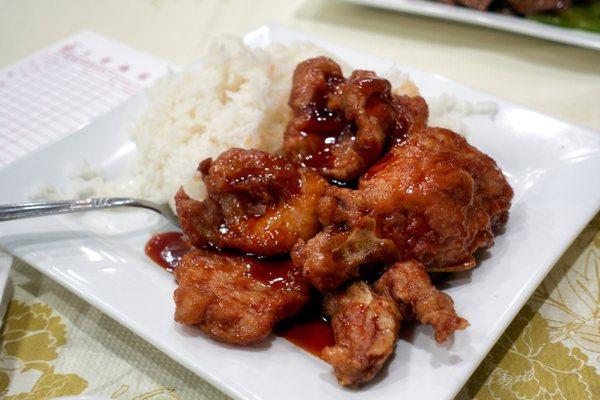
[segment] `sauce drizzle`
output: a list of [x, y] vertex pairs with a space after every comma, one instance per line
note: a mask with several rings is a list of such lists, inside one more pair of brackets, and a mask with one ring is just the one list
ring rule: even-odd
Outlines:
[[245, 275], [263, 283], [268, 286], [278, 289], [282, 289], [295, 286], [296, 281], [299, 277], [300, 271], [294, 267], [293, 261], [289, 258], [279, 258], [271, 259], [265, 258], [245, 257], [246, 266]]
[[308, 110], [308, 118], [304, 127], [300, 134], [304, 141], [307, 143], [310, 153], [302, 156], [302, 164], [307, 167], [316, 168], [330, 168], [334, 167], [334, 149], [339, 146], [344, 135], [353, 134], [353, 132], [348, 131], [353, 128], [346, 122], [342, 114], [327, 108], [322, 108], [315, 106]]
[[[321, 312], [322, 296], [316, 292], [311, 294], [311, 301], [299, 314], [281, 322], [274, 328], [274, 333], [318, 358], [324, 348], [335, 344], [333, 332], [330, 322]], [[290, 258], [279, 258], [271, 259], [245, 256], [246, 274], [261, 282], [276, 288], [284, 288], [288, 285], [292, 285], [300, 276], [299, 271], [295, 268]], [[184, 235], [179, 232], [165, 232], [151, 236], [145, 247], [145, 251], [149, 258], [169, 272], [173, 272], [184, 255], [195, 248], [184, 239]]]
[[185, 240], [183, 234], [179, 232], [164, 232], [152, 236], [145, 246], [145, 252], [149, 258], [169, 272], [173, 272], [177, 265], [185, 254], [193, 250], [193, 246]]
[[296, 315], [286, 320], [282, 321], [275, 327], [274, 332], [300, 348], [319, 358], [324, 348], [335, 344], [334, 333], [329, 319], [321, 313], [322, 295], [313, 291], [310, 303]]

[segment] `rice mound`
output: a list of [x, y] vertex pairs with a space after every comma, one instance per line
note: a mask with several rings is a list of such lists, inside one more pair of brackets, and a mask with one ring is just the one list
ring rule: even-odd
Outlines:
[[[286, 126], [291, 117], [291, 111], [288, 105], [293, 73], [298, 63], [323, 54], [335, 59], [323, 49], [309, 43], [275, 44], [256, 49], [249, 48], [237, 37], [221, 36], [212, 43], [201, 67], [175, 74], [171, 74], [159, 80], [148, 92], [149, 104], [132, 128], [130, 134], [137, 147], [136, 158], [127, 173], [113, 180], [105, 180], [100, 172], [87, 164], [81, 165], [71, 174], [76, 190], [74, 197], [86, 197], [96, 195], [136, 197], [173, 205], [173, 196], [181, 186], [194, 198], [201, 199], [206, 195], [197, 168], [200, 160], [215, 156], [232, 147], [251, 148], [276, 153], [281, 149]], [[412, 93], [419, 92], [404, 73], [390, 70], [388, 77], [394, 86]], [[351, 70], [342, 61], [336, 60], [347, 74]], [[46, 197], [63, 197], [46, 191]]]
[[273, 45], [260, 49], [250, 49], [239, 39], [231, 37], [219, 37], [212, 45], [201, 68], [169, 76], [160, 80], [149, 93], [149, 106], [131, 130], [132, 138], [136, 144], [138, 153], [131, 175], [134, 195], [159, 202], [170, 202], [181, 185], [194, 197], [201, 198], [199, 177], [196, 171], [199, 161], [209, 157], [215, 157], [230, 147], [253, 148], [275, 153], [281, 148], [285, 127], [291, 116], [291, 112], [287, 104], [290, 91], [293, 71], [298, 63], [308, 58], [323, 54], [323, 50], [309, 43], [298, 43], [287, 46]]
[[[75, 190], [67, 196], [53, 188], [42, 188], [34, 197], [55, 198], [102, 196], [119, 196], [136, 197], [174, 206], [173, 197], [181, 186], [192, 198], [202, 199], [205, 195], [204, 186], [197, 171], [198, 163], [208, 157], [215, 157], [231, 147], [252, 148], [275, 153], [280, 151], [286, 126], [291, 117], [291, 111], [288, 105], [293, 73], [298, 63], [310, 58], [323, 55], [333, 58], [348, 75], [350, 67], [311, 43], [275, 44], [256, 49], [249, 48], [237, 37], [221, 36], [213, 41], [201, 67], [166, 76], [158, 81], [148, 92], [148, 105], [129, 133], [136, 145], [137, 154], [130, 168], [114, 179], [106, 180], [101, 170], [84, 163], [76, 168], [71, 175]], [[396, 93], [414, 96], [419, 94], [418, 89], [406, 74], [393, 67], [381, 75], [389, 79]]]
[[[231, 147], [252, 148], [278, 154], [282, 146], [284, 130], [292, 114], [288, 104], [294, 71], [298, 63], [310, 58], [323, 55], [335, 59], [347, 77], [352, 68], [324, 50], [310, 43], [275, 44], [255, 49], [246, 46], [240, 38], [222, 35], [214, 40], [200, 67], [162, 77], [148, 92], [148, 105], [129, 132], [137, 149], [137, 155], [128, 169], [114, 178], [106, 179], [104, 171], [83, 161], [70, 172], [72, 190], [65, 192], [48, 185], [36, 188], [29, 196], [33, 199], [52, 200], [98, 196], [136, 197], [170, 205], [174, 209], [174, 195], [182, 186], [191, 197], [201, 200], [205, 197], [205, 188], [197, 170], [198, 163], [208, 157], [214, 158]], [[446, 127], [462, 133], [468, 129], [462, 120], [472, 115], [483, 115], [493, 119], [498, 107], [494, 103], [484, 102], [472, 103], [447, 95], [429, 99], [431, 126]], [[420, 96], [419, 89], [403, 71], [393, 67], [379, 75], [390, 81], [394, 93], [401, 95]]]
[[283, 133], [291, 116], [288, 104], [294, 68], [303, 60], [321, 55], [331, 56], [324, 50], [310, 43], [276, 44], [256, 49], [246, 46], [241, 39], [229, 36], [220, 36], [213, 41], [200, 67], [163, 77], [147, 92], [148, 105], [129, 133], [138, 151], [132, 165], [122, 175], [106, 180], [102, 171], [84, 162], [71, 172], [74, 191], [66, 196], [55, 188], [45, 187], [36, 191], [32, 197], [50, 199], [70, 197], [81, 198], [93, 196], [117, 196], [136, 197], [174, 206], [173, 197], [182, 185], [192, 198], [203, 199], [204, 188], [197, 170], [199, 162], [208, 157], [215, 157], [231, 147], [252, 148], [275, 153], [282, 147]]

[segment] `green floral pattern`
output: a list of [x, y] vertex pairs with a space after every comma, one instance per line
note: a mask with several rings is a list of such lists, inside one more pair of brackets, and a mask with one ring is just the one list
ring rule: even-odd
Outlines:
[[600, 399], [600, 214], [585, 229], [546, 278], [471, 378], [458, 398], [474, 398], [484, 400], [535, 399]]
[[570, 349], [559, 342], [554, 343], [550, 342], [548, 322], [527, 305], [503, 335], [492, 351], [475, 373], [467, 386], [468, 394], [481, 400], [504, 399], [593, 399], [600, 391], [600, 378], [595, 369], [587, 364], [589, 358], [577, 348]]
[[76, 395], [81, 394], [88, 385], [87, 381], [75, 374], [56, 374], [49, 372], [42, 375], [36, 382], [28, 393], [22, 393], [12, 396], [7, 396], [5, 400], [39, 400], [50, 399], [63, 396]]
[[40, 400], [69, 395], [76, 395], [82, 393], [88, 385], [86, 380], [75, 374], [55, 374], [52, 362], [59, 357], [58, 349], [66, 344], [66, 329], [59, 316], [54, 315], [52, 308], [45, 304], [35, 303], [28, 305], [22, 302], [14, 300], [9, 303], [4, 324], [0, 334], [0, 395], [6, 395], [11, 379], [10, 373], [17, 375], [24, 374], [30, 370], [36, 370], [42, 373], [32, 386], [30, 391], [6, 396], [6, 400]]

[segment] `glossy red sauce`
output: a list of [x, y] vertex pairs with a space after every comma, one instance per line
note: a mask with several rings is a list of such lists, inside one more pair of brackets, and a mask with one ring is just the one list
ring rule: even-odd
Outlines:
[[406, 114], [396, 110], [395, 119], [392, 131], [390, 135], [390, 143], [387, 145], [390, 147], [394, 145], [402, 142], [406, 139], [408, 135], [408, 131], [411, 124], [409, 119]]
[[323, 348], [335, 345], [333, 330], [329, 321], [324, 317], [320, 315], [315, 315], [312, 319], [308, 319], [301, 321], [296, 321], [281, 328], [277, 328], [276, 334], [284, 338], [290, 342], [315, 356], [320, 358]]
[[404, 229], [410, 236], [414, 237], [418, 237], [422, 236], [431, 231], [431, 228], [428, 221], [427, 217], [421, 214], [412, 214], [407, 222], [408, 222]]
[[314, 293], [309, 304], [297, 315], [280, 323], [275, 327], [274, 332], [290, 342], [315, 356], [320, 357], [321, 353], [324, 348], [335, 344], [333, 330], [330, 322], [321, 312], [322, 297], [318, 294]]
[[[329, 322], [322, 314], [320, 308], [322, 300], [319, 295], [314, 294], [310, 304], [297, 315], [287, 320], [283, 321], [275, 328], [274, 332], [307, 352], [319, 357], [323, 348], [334, 344], [333, 331]], [[193, 246], [185, 240], [183, 234], [179, 232], [164, 232], [152, 236], [145, 246], [145, 251], [149, 258], [171, 273], [185, 254], [193, 250]], [[274, 287], [284, 287], [293, 283], [295, 279], [300, 279], [299, 273], [289, 258], [281, 258], [269, 259], [247, 256], [245, 261], [247, 262], [246, 271], [248, 275], [264, 283]]]
[[164, 232], [152, 236], [145, 246], [145, 254], [156, 263], [171, 273], [174, 270], [181, 259], [184, 255], [193, 249], [192, 245], [184, 239], [183, 234], [179, 232]]
[[308, 147], [311, 153], [303, 157], [302, 161], [305, 166], [315, 168], [332, 168], [334, 159], [333, 152], [334, 148], [339, 145], [339, 141], [343, 131], [350, 128], [342, 115], [327, 108], [321, 108], [316, 106], [309, 111], [309, 118], [301, 134], [304, 140], [308, 142]]
[[345, 127], [346, 123], [342, 115], [338, 112], [329, 109], [325, 107], [321, 108], [315, 106], [309, 113], [309, 118], [305, 127], [306, 130], [315, 134], [334, 134], [340, 132]]
[[360, 179], [363, 180], [367, 180], [371, 179], [379, 172], [383, 170], [393, 161], [394, 155], [390, 152], [388, 152], [373, 165]]
[[285, 258], [277, 258], [273, 259], [249, 257], [246, 257], [246, 268], [245, 275], [253, 278], [271, 287], [279, 289], [294, 285], [297, 279], [300, 279], [300, 273], [298, 269], [294, 267], [292, 260], [287, 257]]

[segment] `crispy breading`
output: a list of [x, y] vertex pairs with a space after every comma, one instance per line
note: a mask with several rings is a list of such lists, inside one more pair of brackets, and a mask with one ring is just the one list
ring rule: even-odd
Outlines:
[[247, 345], [265, 338], [271, 331], [275, 323], [298, 312], [309, 301], [309, 287], [289, 259], [271, 261], [207, 250], [196, 250], [185, 255], [175, 270], [175, 275], [179, 285], [174, 294], [176, 307], [175, 320], [180, 323], [197, 325], [200, 329], [214, 339], [226, 343], [240, 345]]
[[298, 239], [308, 239], [314, 236], [321, 227], [318, 218], [317, 206], [326, 184], [325, 180], [311, 170], [300, 170], [281, 157], [256, 150], [230, 149], [223, 153], [214, 161], [209, 159], [202, 162], [200, 167], [209, 196], [201, 202], [190, 199], [181, 189], [175, 198], [178, 215], [183, 229], [193, 244], [199, 247], [211, 246], [234, 249], [249, 253], [269, 256], [289, 252]]
[[424, 324], [430, 324], [434, 328], [436, 341], [443, 342], [456, 330], [465, 329], [469, 325], [467, 321], [456, 314], [452, 297], [440, 291], [432, 284], [425, 268], [421, 263], [412, 260], [404, 262], [398, 262], [388, 269], [375, 284], [375, 290], [380, 294], [392, 298], [401, 305], [406, 305], [411, 314], [419, 321]]
[[394, 95], [389, 80], [378, 77], [373, 71], [356, 70], [345, 80], [339, 66], [329, 58], [319, 57], [301, 62], [295, 70], [289, 104], [294, 114], [284, 135], [284, 153], [289, 160], [299, 165], [314, 168], [325, 177], [339, 181], [351, 181], [357, 178], [369, 168], [381, 155], [389, 144], [403, 139], [415, 128], [424, 126], [428, 113], [428, 107], [423, 98]]
[[[477, 249], [490, 247], [493, 243], [493, 229], [506, 224], [513, 192], [505, 177], [492, 159], [468, 144], [464, 138], [451, 131], [438, 128], [430, 128], [413, 134], [405, 141], [396, 145], [360, 179], [357, 190], [329, 186], [319, 205], [319, 213], [322, 224], [328, 228], [294, 249], [294, 260], [312, 284], [323, 290], [330, 290], [359, 275], [359, 267], [363, 264], [414, 259], [424, 264], [429, 271], [452, 271], [469, 269], [475, 266], [473, 254]], [[347, 254], [355, 248], [365, 249], [370, 246], [372, 251], [355, 252], [352, 257], [332, 257], [332, 248], [338, 254]], [[394, 256], [390, 260], [390, 249], [395, 247]]]
[[364, 282], [356, 282], [343, 291], [335, 294], [331, 294], [326, 298], [324, 306], [326, 313], [330, 315], [335, 339], [335, 345], [325, 348], [322, 353], [322, 358], [333, 366], [338, 382], [344, 386], [357, 386], [372, 379], [381, 368], [393, 351], [397, 339], [402, 316], [401, 311], [391, 298], [375, 293], [371, 287]]

